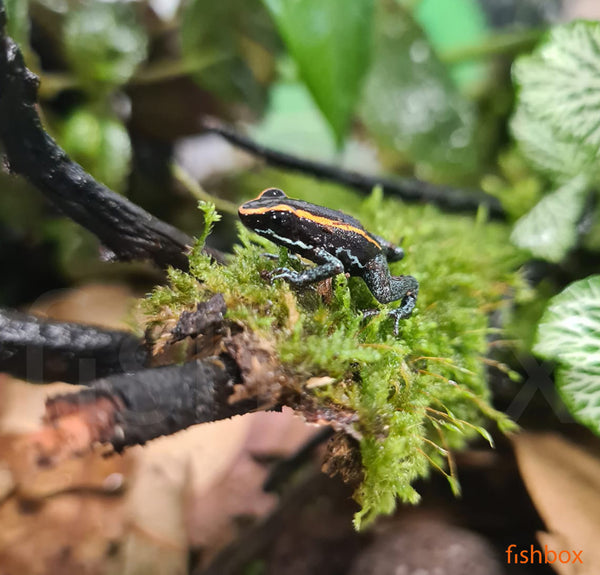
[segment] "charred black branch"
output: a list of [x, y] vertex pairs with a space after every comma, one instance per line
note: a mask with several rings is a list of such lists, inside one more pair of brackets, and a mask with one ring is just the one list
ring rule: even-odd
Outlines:
[[0, 371], [26, 380], [39, 382], [60, 381], [77, 384], [82, 384], [95, 379], [122, 372], [139, 370], [146, 364], [147, 353], [141, 341], [132, 334], [124, 331], [108, 330], [77, 324], [42, 320], [30, 315], [0, 309]]
[[498, 199], [481, 191], [470, 191], [441, 185], [437, 185], [413, 178], [390, 178], [367, 175], [343, 169], [327, 164], [302, 158], [275, 150], [255, 142], [217, 120], [207, 119], [202, 123], [205, 130], [219, 135], [235, 146], [263, 159], [269, 165], [298, 172], [353, 188], [364, 193], [371, 193], [374, 187], [381, 186], [384, 192], [408, 202], [431, 203], [444, 210], [451, 212], [474, 213], [482, 206], [486, 206], [492, 219], [506, 219], [506, 214]]
[[95, 420], [91, 436], [98, 440], [111, 443], [117, 451], [127, 446], [142, 444], [159, 436], [171, 434], [197, 424], [223, 419], [249, 410], [249, 406], [230, 405], [228, 399], [232, 392], [235, 377], [219, 359], [214, 359], [198, 360], [184, 364], [144, 370], [129, 374], [115, 375], [95, 382], [88, 388], [78, 393], [51, 398], [47, 405], [47, 417], [51, 424], [63, 417], [88, 411], [89, 406], [97, 416], [99, 410], [104, 410], [106, 418]]
[[184, 233], [155, 217], [95, 180], [70, 158], [43, 129], [36, 109], [38, 78], [26, 68], [20, 51], [12, 39], [6, 35], [6, 15], [4, 3], [0, 0], [0, 136], [11, 170], [25, 177], [65, 214], [97, 236], [102, 243], [117, 258], [123, 260], [149, 260], [164, 268], [170, 265], [182, 269], [187, 269], [188, 263], [185, 253], [192, 240]]
[[187, 337], [196, 337], [219, 328], [223, 323], [224, 315], [227, 309], [223, 295], [219, 293], [215, 295], [206, 302], [199, 302], [195, 311], [184, 311], [182, 312], [176, 325], [172, 332], [174, 342], [182, 340]]

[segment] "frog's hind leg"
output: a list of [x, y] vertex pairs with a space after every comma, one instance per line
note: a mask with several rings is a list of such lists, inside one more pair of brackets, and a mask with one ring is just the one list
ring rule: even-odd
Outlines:
[[415, 299], [418, 293], [419, 287], [418, 281], [412, 276], [391, 276], [385, 257], [380, 255], [372, 260], [366, 265], [362, 275], [365, 282], [376, 299], [380, 302], [385, 304], [402, 299], [408, 295], [413, 295]]
[[[394, 333], [398, 334], [400, 320], [410, 317], [415, 306], [419, 289], [419, 282], [413, 276], [391, 276], [385, 257], [380, 256], [368, 263], [362, 276], [365, 282], [376, 299], [383, 304], [390, 303], [401, 299], [400, 305], [387, 313], [395, 318]], [[368, 310], [363, 314], [367, 317], [379, 312], [379, 310]]]
[[287, 268], [279, 268], [274, 270], [270, 276], [271, 281], [278, 279], [282, 279], [297, 287], [301, 287], [324, 280], [344, 272], [344, 268], [343, 263], [337, 258], [321, 248], [315, 249], [315, 255], [322, 263], [313, 268], [308, 269], [302, 272], [298, 272]]

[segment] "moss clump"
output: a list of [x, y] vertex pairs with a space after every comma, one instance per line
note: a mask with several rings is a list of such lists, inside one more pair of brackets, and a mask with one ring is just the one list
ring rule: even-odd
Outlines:
[[[276, 181], [292, 197], [298, 197], [339, 208], [359, 218], [367, 229], [397, 243], [404, 236], [405, 260], [391, 265], [392, 274], [411, 274], [421, 282], [418, 304], [411, 318], [402, 322], [399, 337], [393, 336], [393, 321], [383, 312], [391, 306], [380, 306], [359, 278], [335, 277], [329, 298], [322, 298], [313, 286], [298, 292], [279, 280], [272, 285], [262, 279], [261, 273], [283, 264], [263, 257], [263, 253], [277, 248], [240, 227], [239, 242], [227, 267], [213, 266], [197, 247], [190, 257], [191, 273], [170, 272], [171, 286], [157, 288], [146, 302], [146, 309], [156, 320], [165, 309], [181, 309], [218, 292], [223, 293], [228, 307], [228, 318], [242, 322], [246, 327], [271, 340], [287, 370], [301, 378], [329, 376], [336, 382], [311, 391], [321, 401], [355, 411], [359, 417], [357, 427], [365, 479], [355, 495], [362, 508], [354, 520], [358, 529], [380, 514], [393, 512], [397, 497], [410, 503], [420, 498], [411, 485], [416, 478], [426, 476], [432, 467], [442, 470], [450, 460], [448, 449], [462, 447], [468, 438], [478, 432], [489, 438], [482, 426], [488, 416], [507, 428], [511, 424], [506, 417], [490, 408], [483, 358], [487, 349], [488, 313], [503, 307], [507, 297], [522, 285], [515, 270], [522, 258], [508, 242], [508, 228], [485, 220], [442, 214], [431, 206], [409, 206], [384, 198], [377, 190], [365, 200], [334, 186], [303, 185], [303, 179], [279, 177]], [[381, 307], [382, 315], [363, 320], [360, 310]], [[445, 472], [455, 492], [459, 487], [452, 473]]]

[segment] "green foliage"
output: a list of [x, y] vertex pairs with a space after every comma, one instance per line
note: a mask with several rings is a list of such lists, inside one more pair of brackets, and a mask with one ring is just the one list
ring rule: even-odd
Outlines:
[[551, 179], [556, 190], [544, 198], [540, 204], [518, 222], [512, 239], [517, 245], [529, 249], [535, 256], [559, 262], [575, 244], [577, 237], [577, 223], [582, 211], [587, 193], [599, 183], [598, 161], [600, 157], [600, 96], [595, 82], [600, 72], [600, 22], [577, 21], [554, 29], [532, 55], [520, 57], [514, 68], [514, 79], [519, 89], [517, 108], [510, 124], [521, 150], [534, 166]]
[[[405, 206], [396, 201], [384, 200], [378, 191], [365, 201], [335, 186], [319, 185], [302, 178], [268, 174], [257, 177], [245, 177], [243, 182], [254, 190], [276, 181], [292, 196], [333, 206], [343, 205], [345, 211], [360, 217], [367, 228], [397, 242], [403, 235], [407, 258], [392, 265], [393, 274], [410, 273], [422, 283], [414, 317], [402, 322], [400, 338], [393, 335], [393, 323], [384, 312], [395, 305], [383, 306], [376, 302], [361, 279], [339, 276], [334, 280], [330, 303], [325, 303], [313, 287], [294, 291], [282, 280], [271, 284], [261, 279], [261, 272], [281, 265], [262, 256], [266, 248], [273, 251], [275, 246], [240, 227], [239, 243], [228, 266], [213, 266], [209, 258], [196, 248], [189, 259], [193, 276], [171, 272], [171, 286], [157, 288], [145, 302], [146, 311], [154, 318], [168, 310], [184, 309], [216, 292], [223, 293], [228, 307], [227, 317], [237, 321], [273, 343], [285, 368], [301, 381], [316, 376], [331, 376], [336, 383], [313, 390], [321, 405], [352, 410], [360, 417], [353, 431], [359, 435], [365, 479], [355, 496], [363, 508], [355, 519], [358, 528], [372, 521], [379, 514], [393, 511], [397, 498], [415, 503], [419, 496], [410, 483], [433, 468], [442, 469], [449, 449], [461, 447], [475, 432], [489, 437], [481, 426], [487, 416], [499, 422], [505, 429], [511, 425], [506, 418], [489, 407], [482, 356], [487, 352], [488, 312], [503, 305], [507, 291], [521, 284], [513, 269], [522, 260], [508, 242], [505, 226], [443, 215], [430, 206]], [[375, 307], [381, 308], [382, 314], [365, 321], [359, 311]], [[453, 491], [459, 490], [456, 478], [450, 472], [449, 479]]]
[[[325, 162], [332, 162], [339, 158], [339, 151], [336, 147], [333, 134], [327, 122], [319, 110], [305, 85], [299, 81], [292, 82], [282, 81], [272, 85], [270, 92], [269, 106], [265, 115], [260, 124], [251, 127], [251, 136], [261, 144], [275, 148], [282, 151], [318, 159]], [[295, 136], [290, 139], [290, 133]]]
[[[589, 154], [590, 165], [594, 164], [598, 157], [600, 142], [600, 99], [594, 82], [600, 72], [600, 22], [577, 21], [572, 23], [552, 29], [546, 41], [541, 44], [532, 55], [520, 58], [514, 67], [514, 78], [519, 88], [519, 107], [529, 113], [542, 124], [546, 125], [559, 140], [575, 143]], [[571, 161], [563, 156], [560, 161], [563, 166]], [[552, 140], [546, 140], [542, 145], [553, 146]]]
[[204, 201], [199, 201], [198, 206], [204, 217], [204, 230], [195, 244], [204, 247], [206, 239], [211, 233], [215, 223], [221, 220], [221, 215], [217, 213], [215, 205]]
[[61, 144], [74, 160], [79, 163], [96, 178], [111, 188], [117, 190], [123, 190], [126, 177], [129, 171], [132, 153], [130, 139], [127, 131], [121, 122], [111, 115], [99, 114], [94, 109], [82, 106], [77, 108], [65, 119], [60, 128], [59, 139]]
[[[468, 45], [474, 45], [485, 40], [488, 26], [482, 5], [476, 0], [454, 0], [450, 3], [445, 0], [419, 0], [414, 9], [414, 17], [422, 26], [435, 51], [441, 53]], [[468, 88], [479, 83], [485, 78], [488, 64], [484, 62], [464, 61], [450, 67], [451, 76], [459, 86]]]
[[264, 86], [272, 77], [273, 55], [277, 50], [275, 31], [268, 15], [260, 0], [187, 0], [182, 11], [180, 34], [183, 57], [188, 62], [204, 61], [214, 57], [218, 61], [212, 66], [193, 74], [194, 79], [202, 86], [226, 101], [241, 100], [246, 104], [259, 109], [263, 106], [265, 98]]
[[511, 241], [522, 248], [531, 250], [536, 256], [554, 262], [561, 261], [566, 251], [574, 246], [577, 240], [577, 225], [583, 210], [589, 185], [586, 177], [582, 175], [574, 178], [555, 191], [547, 195], [530, 211], [516, 223], [511, 236]]
[[577, 420], [600, 436], [600, 276], [596, 275], [573, 283], [558, 295], [552, 298], [539, 324], [537, 338], [534, 349], [540, 356], [557, 361], [558, 365], [555, 378], [558, 390], [570, 412]]
[[408, 13], [394, 2], [379, 2], [376, 16], [376, 31], [373, 61], [367, 77], [360, 112], [361, 119], [380, 145], [407, 155], [415, 162], [432, 165], [438, 168], [465, 173], [474, 169], [477, 163], [476, 148], [474, 144], [475, 114], [473, 105], [459, 94], [445, 68], [439, 60], [421, 30]]
[[369, 63], [372, 30], [373, 0], [305, 0], [301, 2], [294, 0], [263, 0], [273, 17], [290, 53], [297, 64], [300, 74], [322, 112], [330, 124], [339, 146], [343, 141], [352, 117], [363, 79]]
[[27, 48], [28, 44], [29, 26], [28, 10], [29, 4], [29, 0], [5, 0], [5, 4], [7, 16], [7, 33], [20, 45], [21, 49]]
[[64, 48], [67, 59], [82, 85], [92, 93], [124, 84], [133, 74], [140, 63], [147, 57], [147, 40], [146, 33], [137, 22], [135, 12], [131, 4], [116, 2], [85, 1], [67, 12], [64, 27]]

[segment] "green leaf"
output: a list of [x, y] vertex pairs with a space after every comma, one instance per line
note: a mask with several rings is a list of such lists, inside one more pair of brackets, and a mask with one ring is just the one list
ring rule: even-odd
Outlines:
[[64, 45], [67, 58], [82, 84], [90, 90], [95, 91], [99, 85], [116, 86], [124, 84], [133, 74], [140, 63], [145, 60], [147, 53], [147, 40], [146, 33], [137, 22], [134, 9], [130, 4], [113, 2], [109, 3], [100, 2], [83, 3], [77, 8], [68, 11], [65, 18]]
[[597, 163], [600, 158], [600, 22], [577, 21], [566, 25], [555, 27], [544, 42], [530, 55], [522, 57], [515, 64], [513, 73], [515, 82], [519, 88], [516, 113], [512, 121], [512, 130], [523, 151], [534, 164], [553, 177], [565, 179], [585, 171], [597, 180], [598, 173]]
[[400, 6], [392, 2], [380, 2], [376, 17], [376, 37], [372, 63], [365, 85], [360, 114], [362, 120], [379, 144], [409, 156], [415, 161], [452, 170], [467, 171], [475, 168], [477, 156], [474, 144], [475, 115], [473, 105], [459, 94], [442, 63], [438, 59], [418, 26]]
[[[423, 0], [418, 2], [414, 10], [414, 16], [426, 33], [436, 52], [441, 54], [467, 46], [473, 46], [484, 42], [487, 36], [488, 25], [482, 4], [477, 0], [454, 0], [450, 3], [446, 0]], [[450, 74], [458, 86], [465, 88], [472, 87], [482, 83], [488, 75], [489, 63], [474, 60], [455, 63], [449, 67]]]
[[335, 134], [338, 145], [343, 141], [351, 120], [369, 62], [372, 30], [373, 0], [263, 0], [273, 17], [290, 53], [298, 66], [299, 72], [316, 102]]
[[538, 327], [537, 339], [533, 350], [542, 357], [555, 360], [560, 364], [556, 372], [556, 383], [560, 394], [572, 415], [579, 421], [600, 436], [600, 276], [596, 275], [573, 283], [558, 295], [551, 299]]
[[212, 58], [216, 60], [215, 64], [207, 69], [200, 70], [192, 75], [195, 81], [204, 88], [216, 94], [222, 99], [230, 101], [241, 101], [254, 109], [261, 110], [266, 101], [266, 87], [272, 79], [274, 66], [274, 56], [277, 52], [277, 39], [275, 29], [267, 11], [260, 0], [187, 0], [182, 11], [180, 34], [183, 58], [190, 62], [204, 62]]
[[572, 180], [553, 192], [547, 195], [531, 210], [517, 221], [511, 235], [511, 241], [517, 246], [530, 251], [535, 256], [553, 262], [559, 262], [575, 244], [578, 236], [577, 225], [585, 204], [589, 184], [587, 178], [582, 175]]
[[118, 191], [124, 188], [125, 179], [129, 172], [131, 159], [131, 145], [128, 132], [119, 120], [113, 117], [98, 115], [92, 110], [85, 108], [77, 108], [65, 121], [60, 132], [60, 143], [70, 155], [97, 179], [101, 181], [109, 187]]
[[552, 180], [560, 183], [568, 181], [582, 173], [588, 173], [592, 174], [595, 169], [594, 162], [594, 153], [587, 146], [583, 146], [575, 141], [563, 138], [553, 130], [552, 126], [538, 119], [535, 114], [523, 106], [519, 106], [511, 121], [511, 129], [521, 151], [530, 163], [539, 171], [549, 176]]
[[29, 0], [6, 0], [7, 24], [7, 33], [20, 45], [21, 49], [28, 45], [29, 25], [29, 16], [28, 14]]

